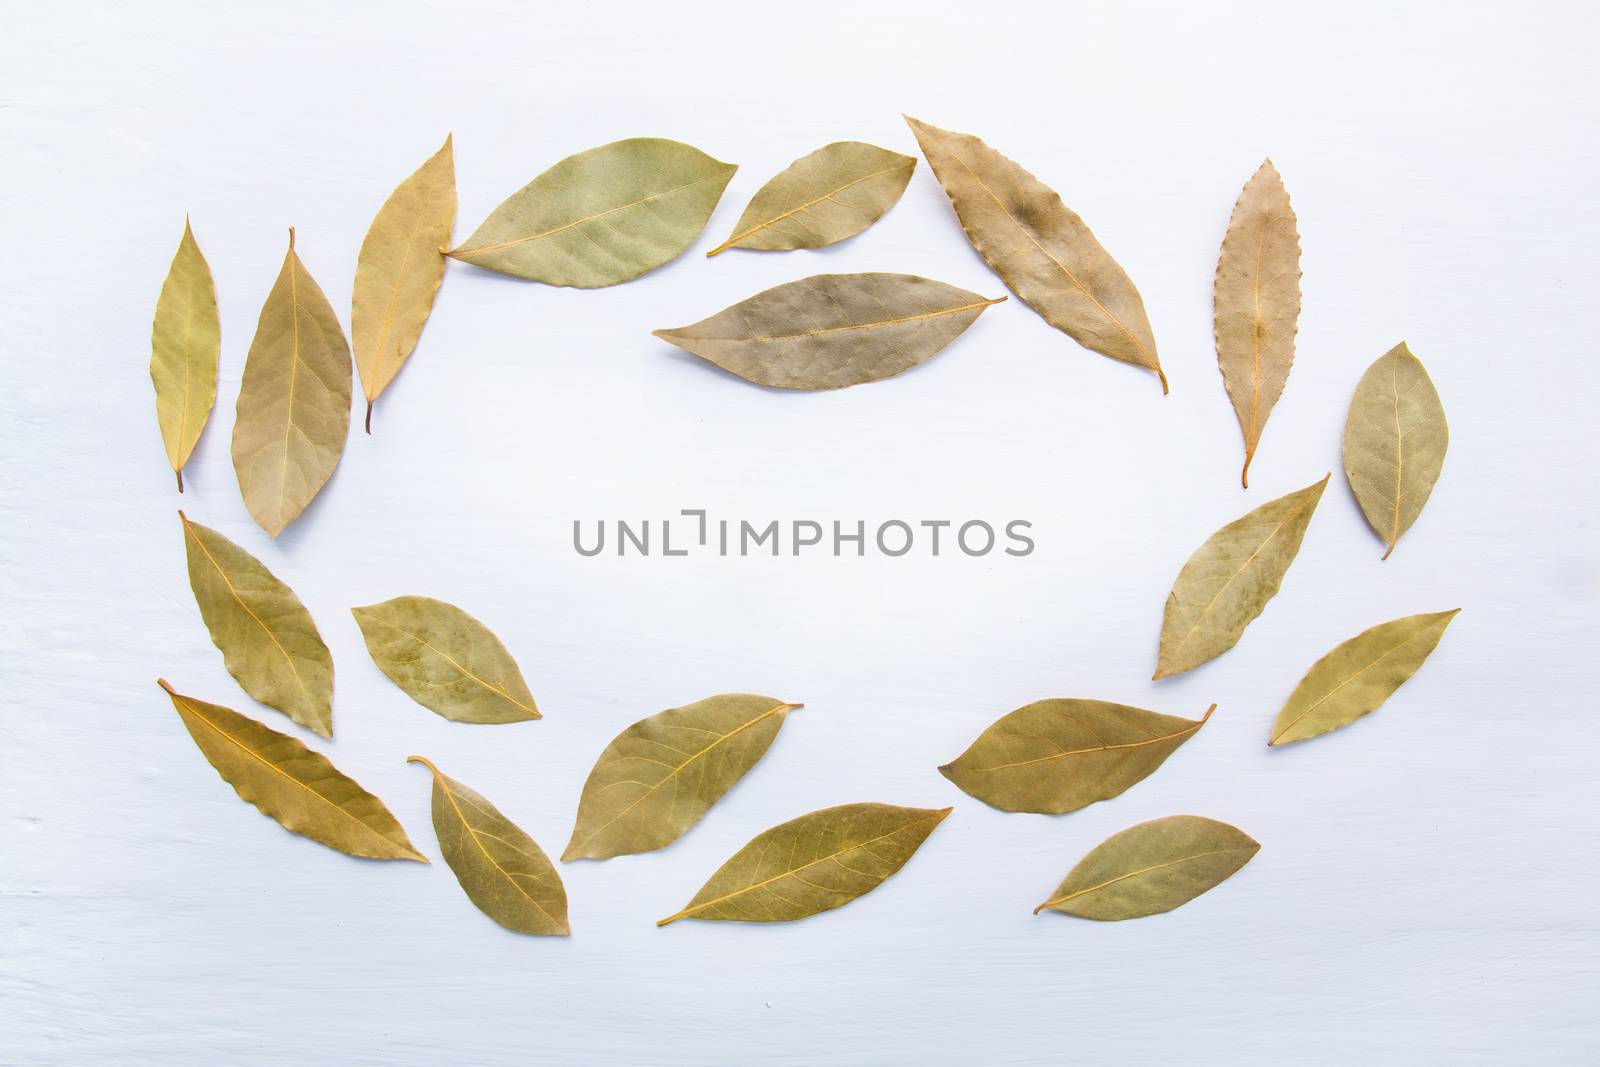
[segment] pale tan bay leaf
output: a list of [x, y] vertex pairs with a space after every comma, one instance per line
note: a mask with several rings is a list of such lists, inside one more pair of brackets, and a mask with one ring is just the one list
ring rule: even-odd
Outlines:
[[309, 749], [293, 737], [275, 731], [232, 710], [179, 694], [164, 680], [159, 680], [189, 733], [209, 762], [243, 799], [291, 831], [348, 854], [365, 858], [429, 862], [412, 845], [402, 827], [382, 802], [335, 768], [325, 757]]
[[183, 491], [183, 470], [207, 422], [215, 399], [220, 347], [220, 323], [213, 277], [186, 218], [184, 231], [159, 295], [153, 322], [150, 372], [156, 395], [158, 421], [171, 467], [175, 474], [179, 491]]
[[1155, 372], [1165, 393], [1168, 386], [1140, 294], [1122, 267], [1103, 247], [1080, 217], [1064, 205], [1059, 195], [1020, 166], [975, 137], [946, 130], [905, 117], [974, 247], [1011, 290], [1050, 324], [1090, 350]]
[[876, 803], [856, 803], [817, 810], [760, 833], [720, 867], [682, 910], [657, 922], [658, 927], [685, 918], [718, 921], [772, 922], [793, 921], [842, 906], [873, 890], [899, 871], [952, 809], [920, 809]]
[[1155, 679], [1191, 670], [1232, 648], [1278, 590], [1286, 572], [1295, 557], [1330, 476], [1317, 483], [1264, 504], [1218, 530], [1184, 564], [1166, 600]]
[[1424, 366], [1402, 341], [1370, 366], [1359, 382], [1348, 414], [1343, 436], [1343, 459], [1348, 481], [1366, 519], [1388, 546], [1382, 558], [1387, 559], [1402, 535], [1415, 523], [1441, 473], [1450, 434], [1440, 398]]

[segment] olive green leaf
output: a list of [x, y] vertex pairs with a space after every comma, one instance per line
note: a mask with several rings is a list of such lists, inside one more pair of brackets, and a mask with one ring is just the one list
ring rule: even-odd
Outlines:
[[855, 803], [814, 811], [760, 833], [720, 867], [682, 910], [657, 922], [658, 927], [683, 918], [722, 921], [773, 922], [797, 920], [844, 905], [874, 889], [903, 866], [952, 809], [921, 809], [874, 803]]
[[1346, 474], [1358, 502], [1370, 525], [1388, 545], [1382, 559], [1387, 559], [1401, 536], [1414, 524], [1441, 473], [1450, 433], [1440, 399], [1424, 367], [1403, 341], [1371, 365], [1358, 383], [1344, 430], [1343, 455]]
[[1268, 417], [1283, 389], [1293, 361], [1295, 337], [1300, 306], [1300, 250], [1296, 219], [1285, 187], [1271, 161], [1265, 161], [1245, 185], [1237, 201], [1222, 244], [1214, 282], [1214, 334], [1219, 366], [1244, 437], [1245, 458], [1240, 481], [1248, 488], [1248, 471]]
[[1294, 560], [1329, 476], [1317, 483], [1264, 504], [1218, 530], [1189, 558], [1180, 572], [1166, 600], [1155, 679], [1191, 670], [1232, 648], [1278, 590], [1288, 568]]
[[584, 785], [573, 833], [562, 859], [600, 859], [655, 850], [672, 843], [692, 826], [765, 755], [790, 712], [803, 706], [753, 694], [723, 694], [671, 709], [638, 721], [617, 735], [601, 754]]
[[1199, 816], [1177, 815], [1142, 823], [1110, 836], [1077, 863], [1047, 901], [1035, 908], [1034, 914], [1047, 909], [1094, 920], [1109, 921], [1130, 919], [1171, 911], [1220, 884], [1244, 866], [1259, 851], [1259, 844], [1234, 826]]
[[1104, 701], [1081, 699], [1048, 699], [1031, 703], [1000, 718], [983, 732], [961, 756], [938, 770], [966, 793], [1002, 811], [1064, 814], [1115, 796], [1147, 777], [1208, 721], [1216, 705], [1212, 705], [1201, 720], [1194, 721]]
[[835, 142], [795, 161], [758, 190], [726, 241], [705, 254], [709, 257], [730, 248], [776, 251], [823, 247], [863, 232], [891, 208], [901, 196], [916, 165], [915, 158], [857, 141]]
[[213, 277], [186, 218], [184, 231], [158, 299], [153, 322], [150, 372], [156, 395], [158, 422], [180, 493], [183, 489], [183, 470], [205, 426], [215, 398], [220, 346], [220, 325]]
[[688, 145], [659, 138], [637, 138], [618, 141], [568, 157], [547, 170], [500, 205], [467, 241], [448, 255], [492, 270], [554, 285], [595, 289], [628, 281], [658, 267], [682, 253], [703, 229], [737, 166], [723, 163]]
[[1445, 612], [1414, 615], [1379, 624], [1338, 645], [1314, 664], [1297, 686], [1277, 718], [1268, 743], [1273, 746], [1305, 740], [1347, 725], [1377, 709], [1425, 663], [1460, 608]]
[[296, 254], [293, 228], [282, 269], [264, 304], [244, 368], [232, 441], [232, 458], [245, 503], [255, 521], [273, 537], [293, 522], [327, 482], [342, 455], [349, 427], [353, 369], [349, 348], [332, 307]]
[[569, 936], [566, 892], [557, 871], [535, 841], [474, 790], [444, 775], [429, 759], [414, 755], [407, 760], [424, 765], [433, 774], [432, 819], [442, 854], [468, 897], [483, 913], [508, 930], [531, 935]]
[[222, 651], [226, 668], [252, 698], [289, 716], [292, 720], [324, 737], [332, 737], [333, 666], [331, 656], [306, 608], [292, 590], [249, 553], [214, 530], [189, 520], [180, 510], [190, 582], [199, 610], [215, 645]]
[[449, 720], [474, 723], [508, 723], [541, 718], [516, 662], [498, 638], [478, 620], [453, 605], [427, 597], [403, 596], [373, 605], [351, 609], [373, 659], [380, 669], [415, 701]]
[[452, 140], [449, 136], [440, 149], [393, 191], [371, 224], [359, 252], [353, 288], [351, 327], [355, 359], [367, 404], [365, 427], [370, 434], [373, 403], [397, 374], [417, 344], [443, 278], [445, 258], [456, 214], [456, 195]]
[[293, 737], [277, 732], [230, 709], [177, 694], [165, 680], [158, 680], [198, 747], [221, 776], [245, 800], [289, 830], [340, 851], [364, 858], [427, 861], [412, 845], [402, 827], [381, 801], [335, 768], [324, 756], [311, 750]]
[[697, 323], [676, 329], [657, 329], [653, 335], [759, 385], [800, 390], [835, 389], [894, 376], [932, 357], [958, 337], [986, 308], [1006, 298], [989, 299], [941, 282], [911, 275], [884, 273], [816, 275], [766, 290]]
[[1064, 205], [1059, 195], [1027, 171], [974, 136], [945, 130], [905, 117], [974, 247], [1011, 290], [1049, 323], [1090, 350], [1153, 371], [1168, 390], [1141, 296], [1121, 266], [1107, 253], [1080, 217]]

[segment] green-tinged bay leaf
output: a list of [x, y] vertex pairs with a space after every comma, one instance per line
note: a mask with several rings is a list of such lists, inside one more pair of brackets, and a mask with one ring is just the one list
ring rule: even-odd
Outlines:
[[353, 287], [351, 328], [355, 360], [367, 403], [365, 427], [370, 434], [373, 404], [401, 368], [417, 344], [443, 278], [445, 260], [457, 209], [452, 139], [448, 136], [443, 146], [395, 189], [374, 219], [360, 249]]
[[906, 117], [973, 246], [1013, 292], [1052, 325], [1090, 350], [1155, 372], [1165, 393], [1167, 386], [1141, 296], [1121, 266], [1106, 251], [1080, 217], [1064, 205], [1059, 195], [1024, 169], [976, 137], [946, 130]]
[[707, 253], [708, 257], [730, 248], [776, 251], [824, 247], [860, 233], [874, 223], [899, 200], [916, 165], [915, 158], [857, 141], [834, 142], [797, 160], [765, 184], [751, 200], [727, 241]]
[[1278, 590], [1288, 568], [1293, 561], [1329, 478], [1261, 505], [1213, 534], [1184, 564], [1166, 600], [1155, 679], [1191, 670], [1232, 648]]
[[653, 335], [759, 385], [800, 390], [834, 389], [892, 377], [932, 357], [958, 337], [988, 307], [1006, 298], [989, 299], [944, 283], [911, 275], [884, 273], [816, 275], [769, 289], [688, 327], [655, 330]]
[[683, 918], [723, 921], [774, 922], [797, 920], [844, 905], [874, 889], [903, 866], [952, 809], [920, 809], [873, 803], [856, 803], [817, 810], [760, 833], [720, 867], [682, 910], [657, 922], [658, 927]]
[[702, 231], [737, 166], [723, 163], [688, 145], [660, 138], [637, 138], [618, 141], [565, 158], [502, 203], [464, 243], [448, 255], [496, 271], [554, 285], [593, 288], [623, 283], [658, 267], [682, 253]]
[[541, 718], [517, 664], [497, 637], [477, 619], [449, 603], [421, 596], [405, 596], [352, 610], [374, 662], [397, 685], [421, 705], [450, 720], [474, 723], [508, 723]]
[[160, 293], [153, 322], [150, 372], [156, 395], [158, 421], [169, 460], [182, 493], [185, 466], [207, 422], [215, 398], [220, 346], [220, 328], [216, 296], [211, 272], [186, 219], [184, 231]]
[[688, 830], [765, 755], [790, 711], [802, 706], [755, 694], [723, 694], [671, 709], [638, 721], [617, 735], [601, 754], [584, 785], [573, 833], [562, 859], [601, 859], [664, 848]]
[[349, 427], [352, 380], [351, 354], [334, 311], [296, 253], [293, 229], [281, 272], [265, 302], [246, 361], [238, 399], [231, 454], [245, 504], [256, 522], [273, 537], [293, 522], [327, 482], [342, 455]]
[[364, 858], [427, 861], [412, 845], [404, 830], [385, 805], [321, 756], [292, 737], [277, 732], [235, 711], [176, 693], [164, 679], [159, 681], [191, 736], [211, 764], [242, 798], [289, 830], [340, 851]]
[[1292, 693], [1273, 726], [1268, 745], [1274, 746], [1304, 740], [1343, 727], [1376, 710], [1425, 663], [1459, 609], [1410, 616], [1379, 624], [1338, 645], [1313, 665]]
[[226, 668], [252, 698], [289, 716], [293, 721], [325, 737], [332, 737], [333, 666], [331, 656], [306, 608], [290, 588], [274, 576], [260, 561], [216, 531], [188, 520], [180, 510], [190, 582], [199, 610], [215, 645], [222, 651]]
[[1294, 344], [1300, 305], [1300, 250], [1296, 219], [1286, 190], [1273, 164], [1267, 159], [1246, 184], [1237, 201], [1222, 244], [1214, 282], [1214, 333], [1219, 366], [1243, 434], [1246, 453], [1240, 481], [1248, 488], [1248, 471], [1268, 417], [1283, 389], [1294, 359]]
[[1427, 371], [1403, 341], [1371, 365], [1358, 383], [1344, 429], [1343, 458], [1348, 481], [1368, 522], [1388, 546], [1382, 558], [1387, 559], [1401, 536], [1414, 524], [1441, 473], [1450, 433], [1441, 402]]
[[1201, 720], [1188, 720], [1115, 703], [1083, 699], [1048, 699], [1031, 703], [1000, 718], [983, 732], [961, 756], [938, 770], [966, 793], [1002, 811], [1064, 814], [1115, 796], [1154, 772], [1174, 751], [1197, 732], [1216, 708], [1212, 705]]
[[1258, 842], [1231, 825], [1198, 816], [1176, 815], [1136, 825], [1113, 835], [1089, 852], [1069, 873], [1047, 901], [1035, 908], [1035, 913], [1048, 909], [1093, 920], [1109, 921], [1130, 919], [1171, 911], [1215, 887], [1241, 869], [1259, 850]]
[[479, 793], [443, 774], [432, 762], [418, 755], [407, 760], [424, 765], [433, 774], [432, 817], [440, 850], [467, 896], [484, 914], [511, 931], [532, 935], [563, 936], [570, 934], [566, 893], [556, 869], [537, 843]]

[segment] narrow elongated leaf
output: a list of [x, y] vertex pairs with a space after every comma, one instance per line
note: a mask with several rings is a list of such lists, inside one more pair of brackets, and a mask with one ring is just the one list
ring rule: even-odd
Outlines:
[[229, 709], [178, 694], [165, 680], [159, 680], [189, 733], [209, 762], [243, 799], [291, 831], [348, 854], [367, 858], [427, 861], [412, 845], [402, 827], [382, 802], [299, 741]]
[[456, 212], [456, 194], [452, 141], [448, 136], [442, 147], [393, 191], [370, 226], [359, 253], [352, 295], [352, 335], [355, 359], [367, 404], [365, 427], [370, 434], [373, 404], [401, 368], [417, 344], [441, 283]]
[[1414, 524], [1441, 473], [1450, 433], [1441, 402], [1427, 371], [1403, 341], [1371, 365], [1358, 383], [1346, 422], [1343, 441], [1344, 466], [1350, 485], [1369, 523], [1387, 545], [1383, 558], [1387, 559], [1401, 536]]
[[407, 759], [426, 766], [433, 776], [432, 819], [442, 854], [468, 897], [483, 913], [507, 929], [530, 935], [569, 936], [566, 892], [556, 869], [535, 841], [474, 790], [444, 775], [432, 762], [418, 755]]
[[572, 837], [561, 859], [565, 861], [581, 858], [599, 859], [655, 850], [673, 842], [704, 816], [711, 806], [762, 758], [782, 727], [788, 711], [801, 707], [756, 694], [723, 694], [653, 715], [624, 729], [602, 752], [584, 785]]
[[1445, 612], [1414, 615], [1379, 624], [1340, 644], [1314, 664], [1292, 693], [1273, 726], [1269, 744], [1275, 746], [1304, 740], [1343, 727], [1376, 710], [1425, 663], [1460, 608]]
[[220, 346], [220, 328], [216, 296], [211, 272], [186, 218], [184, 232], [160, 293], [153, 322], [150, 372], [156, 395], [158, 422], [179, 490], [183, 490], [183, 470], [207, 422], [215, 398]]
[[857, 141], [835, 142], [797, 160], [764, 185], [753, 198], [726, 241], [706, 254], [710, 257], [729, 248], [775, 251], [824, 247], [860, 233], [874, 223], [899, 200], [916, 165], [915, 158]]
[[904, 274], [866, 273], [814, 276], [768, 289], [697, 323], [680, 328], [655, 330], [653, 335], [759, 385], [800, 390], [835, 389], [894, 376], [932, 357], [958, 337], [986, 308], [1006, 298], [989, 299], [941, 282]]
[[654, 269], [681, 254], [700, 233], [738, 166], [723, 163], [688, 145], [659, 138], [636, 138], [618, 141], [568, 157], [547, 170], [500, 205], [467, 241], [448, 255], [489, 269], [553, 285], [593, 288], [622, 283]]
[[293, 721], [325, 737], [332, 737], [333, 666], [331, 656], [306, 608], [290, 588], [275, 577], [261, 562], [218, 532], [187, 519], [180, 510], [191, 587], [203, 619], [214, 643], [223, 653], [226, 668], [252, 698], [289, 716]]
[[1327, 476], [1317, 483], [1262, 505], [1214, 533], [1184, 564], [1166, 600], [1155, 679], [1190, 670], [1231, 649], [1277, 591], [1288, 568], [1293, 561], [1328, 480]]
[[939, 768], [940, 772], [968, 794], [1004, 811], [1062, 814], [1116, 796], [1154, 772], [1180, 746], [1196, 733], [1216, 708], [1212, 705], [1201, 720], [1189, 720], [1105, 701], [1077, 699], [1048, 699], [1029, 704], [1004, 716], [987, 728], [958, 759]]
[[1244, 866], [1260, 850], [1257, 842], [1233, 826], [1199, 816], [1177, 815], [1145, 822], [1114, 834], [1087, 854], [1070, 872], [1047, 901], [1035, 908], [1035, 913], [1048, 909], [1093, 920], [1109, 921], [1130, 919], [1171, 911], [1220, 884]]
[[1121, 266], [1106, 251], [1080, 217], [1064, 205], [1059, 195], [1024, 169], [974, 136], [946, 130], [906, 117], [973, 246], [1013, 292], [1052, 325], [1092, 351], [1154, 371], [1166, 392], [1167, 386], [1141, 296]]
[[1237, 201], [1222, 244], [1214, 284], [1214, 331], [1219, 366], [1243, 434], [1246, 453], [1240, 482], [1248, 488], [1248, 471], [1268, 417], [1283, 389], [1292, 364], [1300, 303], [1300, 252], [1296, 218], [1286, 190], [1271, 160], [1266, 160], [1246, 184]]
[[541, 718], [517, 664], [497, 637], [477, 619], [449, 603], [425, 597], [405, 596], [352, 610], [374, 662], [393, 682], [419, 703], [449, 720], [474, 723], [507, 723]]
[[867, 893], [899, 870], [952, 809], [908, 808], [876, 803], [857, 803], [822, 809], [781, 824], [756, 836], [718, 869], [682, 910], [657, 922], [658, 927], [683, 918], [719, 921], [775, 922], [795, 920], [840, 907]]
[[244, 500], [254, 520], [273, 537], [293, 522], [327, 482], [342, 455], [350, 421], [352, 366], [349, 348], [332, 307], [296, 254], [294, 232], [290, 229], [289, 248], [280, 273], [264, 305], [247, 358], [238, 399], [231, 454]]

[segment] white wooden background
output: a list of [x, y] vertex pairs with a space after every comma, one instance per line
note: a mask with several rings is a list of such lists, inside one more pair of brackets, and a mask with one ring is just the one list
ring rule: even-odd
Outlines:
[[[1597, 505], [1595, 14], [1589, 4], [893, 4], [312, 2], [27, 4], [6, 0], [0, 54], [3, 620], [0, 624], [0, 1061], [7, 1064], [550, 1063], [1570, 1062], [1593, 1057], [1597, 1040]], [[177, 506], [253, 550], [307, 601], [337, 660], [336, 742], [316, 745], [390, 804], [425, 851], [437, 855], [417, 751], [486, 794], [555, 854], [565, 844], [581, 782], [606, 739], [638, 717], [718, 691], [750, 689], [804, 702], [764, 762], [683, 840], [654, 855], [564, 866], [575, 937], [541, 941], [504, 933], [469, 906], [446, 867], [358, 862], [284, 832], [237, 800], [198, 755], [153, 679], [294, 729], [241, 694], [207, 639], [186, 585]], [[706, 233], [677, 263], [604, 292], [559, 291], [452, 264], [421, 347], [312, 509], [274, 544], [247, 519], [227, 456], [242, 358], [292, 223], [304, 261], [345, 315], [356, 252], [371, 215], [450, 130], [456, 135], [462, 236], [505, 196], [562, 155], [628, 135], [674, 136], [742, 166]], [[901, 112], [985, 137], [1061, 191], [1141, 286], [1174, 389], [1165, 400], [1152, 377], [1083, 351], [1015, 300], [993, 309], [943, 355], [900, 379], [819, 396], [752, 388], [650, 338], [768, 286], [819, 271], [908, 270], [998, 296], [925, 165], [878, 227], [825, 253], [704, 257], [766, 177], [824, 142], [855, 137], [913, 153]], [[1433, 372], [1454, 430], [1443, 478], [1424, 515], [1387, 564], [1337, 473], [1282, 592], [1233, 652], [1190, 675], [1149, 684], [1162, 601], [1178, 566], [1207, 534], [1251, 506], [1338, 469], [1342, 416], [1364, 366], [1404, 337]], [[1098, 696], [1215, 720], [1153, 777], [1118, 799], [1063, 818], [1002, 815], [960, 794], [934, 771], [1001, 712], [1052, 694]], [[899, 877], [847, 908], [794, 925], [653, 924], [760, 828], [826, 804], [869, 799], [956, 809]], [[1238, 188], [1268, 153], [1287, 177], [1304, 237], [1305, 304], [1295, 368], [1243, 494], [1239, 436], [1211, 351], [1210, 284], [1219, 242]], [[1030, 518], [1040, 546], [1030, 558], [579, 559], [568, 546], [572, 518], [646, 518], [698, 506], [732, 518]], [[405, 592], [445, 597], [485, 619], [519, 656], [547, 719], [501, 728], [452, 725], [411, 703], [372, 667], [347, 608]], [[1234, 821], [1264, 844], [1258, 859], [1222, 888], [1165, 917], [1107, 926], [1028, 912], [1087, 848], [1130, 823], [1179, 811]], [[146, 369], [151, 309], [187, 211], [217, 277], [223, 320], [222, 394], [180, 500], [163, 461]], [[1337, 641], [1396, 615], [1464, 608], [1423, 672], [1373, 719], [1308, 745], [1268, 752], [1266, 728], [1304, 669]]]

